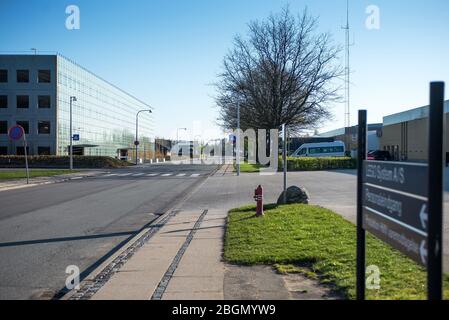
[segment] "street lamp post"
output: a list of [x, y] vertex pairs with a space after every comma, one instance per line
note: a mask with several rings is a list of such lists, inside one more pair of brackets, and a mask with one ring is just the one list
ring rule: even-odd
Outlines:
[[70, 96], [70, 170], [73, 170], [73, 131], [72, 133], [73, 123], [72, 108], [73, 102], [76, 102], [77, 100], [78, 99], [74, 96]]
[[152, 110], [148, 109], [146, 110], [141, 110], [137, 112], [136, 117], [136, 131], [135, 148], [135, 164], [138, 165], [138, 147], [139, 143], [138, 138], [138, 120], [139, 114], [143, 112], [147, 112], [152, 113]]
[[237, 103], [237, 127], [236, 146], [236, 153], [237, 171], [237, 176], [240, 176], [240, 100], [238, 100]]

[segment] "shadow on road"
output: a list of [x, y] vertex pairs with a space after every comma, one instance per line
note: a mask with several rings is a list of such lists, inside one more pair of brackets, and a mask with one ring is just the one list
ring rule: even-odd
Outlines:
[[46, 243], [52, 243], [72, 241], [85, 240], [98, 239], [112, 237], [118, 237], [123, 236], [134, 235], [138, 233], [138, 231], [130, 231], [128, 232], [123, 232], [104, 234], [84, 236], [66, 237], [58, 238], [44, 239], [34, 240], [18, 241], [14, 242], [0, 243], [0, 248], [5, 247], [22, 246], [26, 245], [30, 245]]

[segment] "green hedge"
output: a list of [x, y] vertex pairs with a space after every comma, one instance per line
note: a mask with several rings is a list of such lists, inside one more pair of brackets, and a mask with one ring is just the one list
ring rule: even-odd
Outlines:
[[[323, 170], [346, 169], [356, 169], [357, 163], [356, 159], [354, 159], [347, 157], [323, 158], [292, 158], [287, 158], [288, 171], [316, 171]], [[279, 170], [283, 170], [282, 157], [279, 161]]]
[[[74, 156], [74, 168], [114, 168], [125, 167], [131, 165], [131, 163], [110, 157], [98, 156]], [[68, 156], [28, 156], [29, 168], [68, 168], [70, 160]], [[17, 156], [0, 156], [0, 167], [5, 168], [23, 168], [25, 164], [25, 160], [23, 156]]]

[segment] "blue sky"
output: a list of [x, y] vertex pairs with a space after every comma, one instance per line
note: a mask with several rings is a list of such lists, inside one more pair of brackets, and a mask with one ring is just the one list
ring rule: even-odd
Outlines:
[[[341, 28], [345, 20], [345, 0], [134, 0], [122, 1], [100, 0], [0, 0], [0, 51], [26, 51], [33, 47], [43, 51], [58, 51], [155, 107], [156, 135], [175, 138], [178, 126], [190, 128], [186, 135], [212, 137], [221, 134], [215, 123], [217, 115], [213, 99], [214, 89], [211, 85], [220, 71], [223, 58], [231, 46], [235, 34], [246, 34], [248, 21], [264, 18], [288, 4], [293, 12], [300, 12], [306, 5], [312, 14], [320, 17], [320, 30], [332, 32], [336, 43], [344, 45], [344, 32]], [[428, 104], [428, 82], [435, 80], [449, 81], [449, 0], [350, 0], [352, 35], [355, 43], [352, 49], [352, 123], [356, 124], [356, 109], [367, 108], [370, 122], [381, 122], [383, 116]], [[81, 13], [81, 29], [69, 31], [65, 27], [65, 8], [72, 4], [79, 6]], [[381, 25], [379, 30], [369, 30], [365, 28], [366, 7], [370, 5], [377, 5], [380, 10]], [[334, 118], [318, 129], [322, 131], [343, 127], [344, 104], [335, 104], [333, 108]]]

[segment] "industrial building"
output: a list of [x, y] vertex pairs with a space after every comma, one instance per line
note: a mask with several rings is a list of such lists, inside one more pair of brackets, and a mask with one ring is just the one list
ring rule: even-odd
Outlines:
[[[70, 97], [75, 96], [77, 101], [73, 103], [73, 133], [79, 141], [74, 141], [74, 154], [108, 156], [124, 159], [131, 159], [133, 155], [136, 127], [136, 115], [138, 111], [152, 109], [150, 106], [61, 55], [0, 55], [0, 155], [23, 155], [24, 151], [22, 142], [11, 141], [8, 136], [8, 129], [17, 124], [25, 128], [29, 155], [68, 155], [70, 140]], [[139, 116], [139, 158], [146, 158], [146, 153], [154, 151], [154, 144], [151, 140], [153, 127], [151, 113], [146, 113]]]
[[[382, 135], [380, 140], [381, 144], [381, 149], [389, 151], [396, 161], [423, 162], [427, 161], [428, 155], [428, 127], [429, 105], [384, 117]], [[449, 160], [449, 144], [446, 130], [445, 144], [446, 162]], [[445, 121], [449, 124], [449, 100], [445, 102]]]

